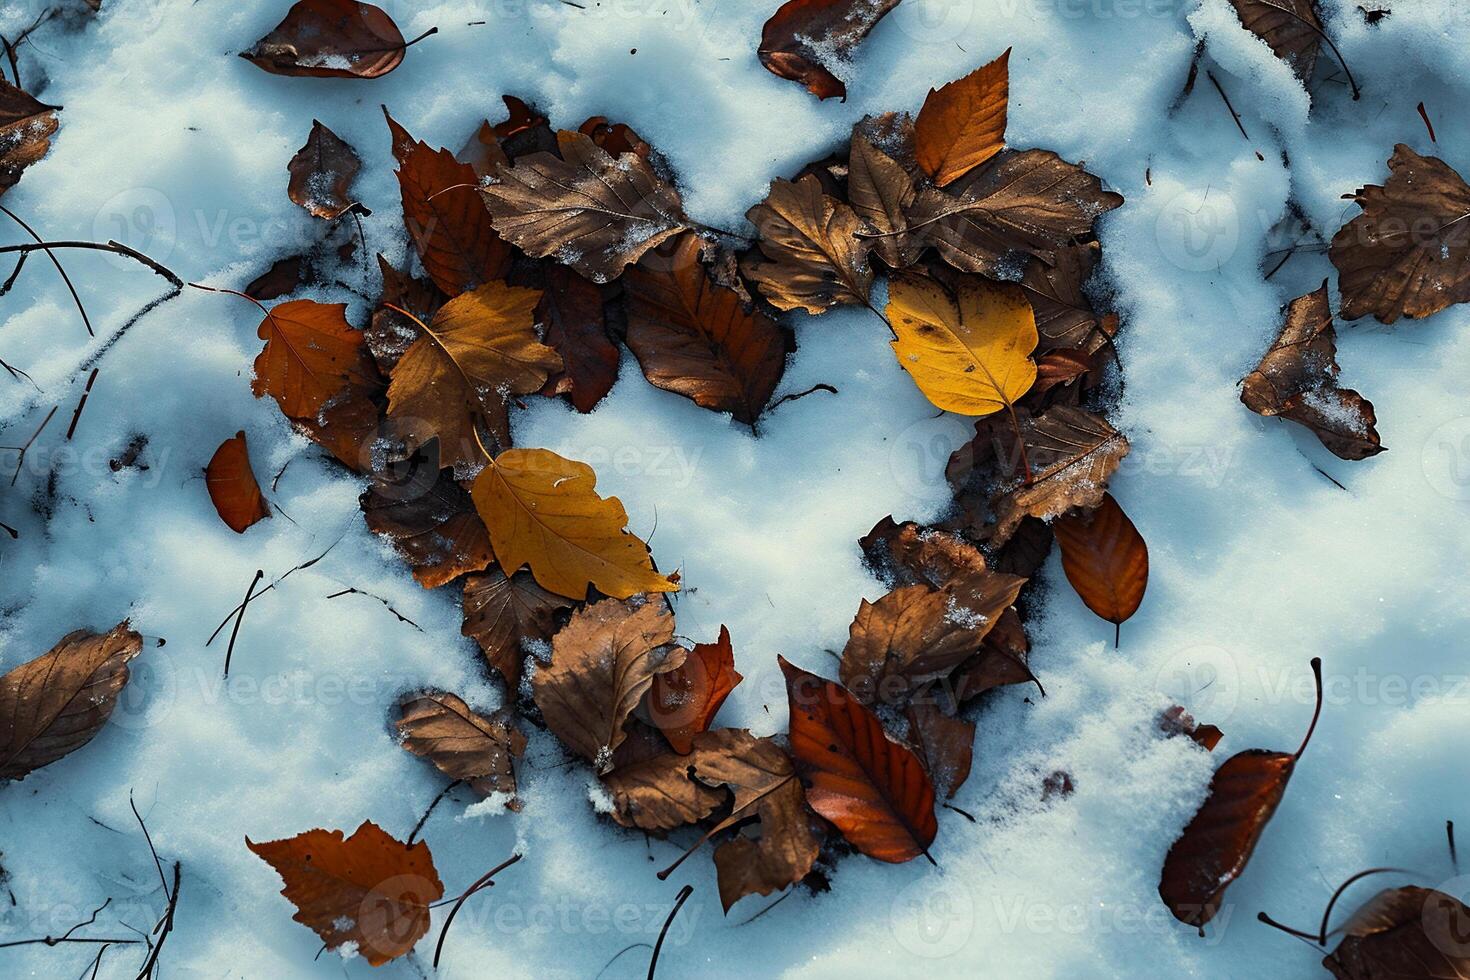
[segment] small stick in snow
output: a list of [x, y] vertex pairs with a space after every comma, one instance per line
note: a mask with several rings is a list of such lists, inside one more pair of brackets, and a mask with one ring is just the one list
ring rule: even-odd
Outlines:
[[436, 947], [432, 966], [437, 970], [447, 932], [458, 911], [471, 896], [480, 890], [494, 885], [493, 877], [501, 871], [521, 860], [522, 854], [514, 854], [509, 859], [489, 871], [475, 882], [458, 897], [442, 928]]
[[440, 802], [453, 790], [464, 783], [462, 779], [455, 779], [447, 785], [434, 799], [419, 820], [408, 838], [405, 844], [412, 845], [429, 817]]
[[243, 618], [249, 603], [254, 597], [254, 588], [263, 576], [263, 570], [258, 569], [247, 590], [245, 598], [238, 608], [233, 629], [227, 648], [227, 653], [224, 664], [224, 678], [228, 677], [234, 647]]
[[1454, 831], [1454, 822], [1451, 820], [1446, 820], [1446, 832], [1450, 856], [1453, 867], [1457, 874], [1459, 870]]
[[[82, 318], [85, 327], [89, 336], [96, 336], [91, 321], [69, 276], [53, 252], [50, 248], [44, 248], [45, 253], [57, 270], [71, 294]], [[42, 243], [42, 239], [33, 228], [13, 212], [0, 205], [0, 210], [18, 224], [38, 243]]]
[[804, 391], [784, 395], [767, 409], [767, 413], [771, 412], [784, 403], [795, 401], [819, 391], [824, 391], [835, 395], [840, 393], [834, 385], [819, 383]]
[[661, 929], [651, 957], [648, 974], [648, 980], [654, 980], [658, 960], [665, 938], [673, 920], [693, 891], [693, 886], [686, 884], [679, 893], [673, 907]]
[[[1229, 111], [1238, 129], [1247, 142], [1252, 142], [1243, 124], [1241, 117], [1234, 107], [1221, 84], [1211, 71], [1207, 71], [1206, 74]], [[1264, 161], [1264, 157], [1258, 150], [1254, 150], [1258, 160]]]
[[17, 447], [0, 447], [18, 452], [15, 471], [10, 484], [14, 486], [23, 467], [26, 454], [45, 428], [58, 409], [59, 405], [53, 407], [43, 420], [41, 424], [23, 446]]
[[1431, 141], [1437, 144], [1437, 140], [1434, 129], [1427, 113], [1424, 103], [1422, 101], [1418, 103], [1417, 110], [1426, 127]]
[[[320, 554], [292, 568], [270, 583], [257, 594], [256, 598], [273, 589], [293, 573], [311, 567], [324, 558], [340, 542], [341, 536], [333, 544]], [[206, 647], [211, 645], [213, 641], [230, 621], [243, 607], [243, 603], [233, 608], [219, 624], [206, 642]]]
[[425, 632], [418, 624], [400, 613], [384, 598], [353, 587], [349, 587], [327, 596], [326, 599], [334, 599], [344, 595], [355, 594], [374, 599], [379, 602], [400, 621], [409, 625], [420, 631]]
[[89, 395], [100, 369], [94, 368], [89, 377], [73, 415], [66, 434], [66, 441], [71, 441], [81, 414], [87, 402]]
[[65, 933], [54, 937], [50, 936], [4, 942], [0, 944], [0, 949], [31, 945], [44, 945], [52, 947], [66, 943], [83, 944], [101, 944], [105, 946], [111, 944], [136, 944], [139, 940], [131, 939], [76, 937], [72, 934], [80, 929], [95, 923], [97, 917], [112, 901], [108, 898], [84, 920], [70, 927]]

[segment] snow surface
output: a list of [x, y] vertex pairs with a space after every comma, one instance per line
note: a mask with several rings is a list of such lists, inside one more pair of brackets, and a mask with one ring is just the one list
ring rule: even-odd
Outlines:
[[[22, 71], [64, 110], [52, 151], [3, 200], [51, 239], [119, 237], [194, 280], [237, 287], [312, 238], [312, 220], [286, 199], [286, 164], [318, 117], [359, 150], [370, 248], [404, 247], [381, 102], [421, 138], [457, 148], [507, 91], [532, 100], [565, 126], [597, 113], [630, 124], [673, 162], [691, 216], [735, 227], [769, 182], [837, 146], [864, 112], [918, 108], [926, 92], [1013, 47], [1009, 141], [1084, 160], [1129, 202], [1099, 223], [1128, 375], [1119, 422], [1135, 446], [1113, 488], [1151, 545], [1152, 587], [1118, 650], [1049, 564], [1050, 600], [1031, 628], [1046, 699], [1020, 686], [991, 695], [980, 718], [975, 773], [954, 801], [980, 822], [942, 809], [934, 866], [842, 860], [827, 895], [798, 894], [746, 925], [770, 901], [752, 897], [722, 916], [707, 853], [655, 880], [680, 847], [617, 830], [593, 811], [594, 780], [539, 734], [521, 768], [522, 813], [480, 817], [466, 796], [439, 808], [425, 830], [451, 895], [516, 849], [526, 856], [460, 913], [445, 949], [443, 976], [642, 977], [651, 943], [681, 884], [696, 886], [664, 946], [661, 975], [851, 977], [921, 970], [928, 976], [1321, 976], [1313, 950], [1254, 921], [1256, 911], [1311, 924], [1341, 878], [1375, 864], [1423, 869], [1426, 885], [1450, 877], [1441, 823], [1465, 814], [1470, 456], [1470, 307], [1385, 330], [1368, 320], [1340, 328], [1341, 381], [1374, 401], [1387, 454], [1351, 465], [1328, 456], [1304, 430], [1246, 412], [1235, 387], [1276, 334], [1279, 306], [1333, 274], [1321, 251], [1300, 254], [1267, 283], [1261, 256], [1293, 241], [1274, 228], [1293, 199], [1327, 236], [1357, 210], [1340, 196], [1382, 177], [1398, 140], [1470, 172], [1470, 7], [1445, 0], [1393, 0], [1391, 17], [1369, 27], [1350, 0], [1326, 0], [1325, 21], [1365, 92], [1355, 104], [1338, 81], [1319, 82], [1312, 98], [1220, 0], [908, 0], [857, 51], [846, 104], [824, 103], [760, 68], [754, 50], [775, 0], [589, 0], [584, 10], [547, 0], [383, 2], [408, 37], [438, 25], [391, 76], [371, 82], [274, 77], [233, 56], [275, 25], [288, 4], [182, 0], [109, 0], [81, 31], [48, 24], [22, 50]], [[0, 377], [0, 443], [21, 444], [53, 403], [63, 406], [0, 504], [19, 541], [0, 540], [0, 667], [33, 658], [70, 629], [132, 622], [168, 646], [145, 649], [114, 725], [79, 753], [0, 791], [0, 846], [13, 904], [0, 908], [1, 940], [59, 933], [112, 895], [90, 936], [150, 928], [163, 907], [154, 869], [127, 807], [133, 792], [164, 858], [183, 861], [183, 892], [164, 971], [187, 977], [417, 976], [428, 951], [378, 970], [320, 949], [245, 842], [374, 821], [403, 837], [444, 781], [393, 742], [385, 717], [400, 692], [443, 686], [488, 709], [498, 703], [449, 593], [424, 591], [362, 524], [356, 483], [322, 461], [248, 385], [258, 314], [241, 300], [191, 290], [142, 320], [108, 355], [72, 443], [61, 440], [81, 384], [76, 369], [163, 281], [114, 255], [63, 254], [100, 333], [89, 342], [57, 276], [38, 255], [0, 306], [0, 357], [30, 372], [42, 391]], [[787, 723], [775, 654], [830, 676], [858, 602], [883, 590], [860, 566], [855, 539], [885, 514], [923, 521], [943, 506], [942, 464], [967, 427], [934, 414], [892, 358], [881, 324], [861, 310], [796, 323], [800, 346], [781, 388], [839, 387], [779, 408], [760, 436], [644, 382], [630, 356], [614, 394], [588, 418], [544, 400], [516, 419], [516, 439], [589, 461], [687, 587], [678, 605], [680, 634], [705, 642], [728, 624], [745, 678], [720, 718], [768, 734]], [[1325, 660], [1329, 699], [1319, 731], [1250, 867], [1204, 940], [1166, 914], [1155, 892], [1159, 866], [1223, 756], [1247, 747], [1293, 748], [1310, 716], [1309, 657]], [[283, 513], [237, 537], [212, 512], [199, 470], [235, 429], [246, 430], [258, 473], [289, 466], [272, 496]], [[336, 542], [329, 557], [251, 604], [225, 685], [220, 644], [203, 644], [259, 567], [271, 579]], [[88, 967], [95, 947], [0, 949], [4, 976], [71, 977]], [[1213, 756], [1156, 732], [1154, 716], [1175, 699], [1227, 734]], [[1251, 138], [1243, 139], [1207, 80], [1170, 116], [1199, 35]], [[14, 37], [48, 0], [7, 0], [0, 31]], [[105, 462], [141, 432], [149, 470], [112, 472]], [[112, 948], [100, 975], [133, 976], [138, 950]], [[424, 633], [362, 596], [324, 597], [350, 585], [385, 597]], [[1069, 772], [1075, 794], [1040, 802], [1043, 778]], [[366, 311], [348, 291], [322, 287], [312, 297]], [[1435, 148], [1414, 109], [1421, 99], [1437, 125]]]

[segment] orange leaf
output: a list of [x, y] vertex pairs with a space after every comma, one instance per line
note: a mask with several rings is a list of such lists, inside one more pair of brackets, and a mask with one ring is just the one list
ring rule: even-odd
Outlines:
[[245, 434], [240, 430], [235, 436], [221, 444], [207, 466], [205, 476], [208, 493], [221, 519], [236, 533], [242, 533], [255, 523], [271, 515], [250, 465]]
[[663, 733], [673, 748], [681, 754], [688, 754], [693, 748], [693, 736], [707, 730], [723, 702], [743, 678], [735, 669], [729, 630], [722, 624], [718, 640], [711, 644], [696, 644], [681, 666], [655, 677], [647, 701], [650, 719]]
[[299, 909], [292, 918], [314, 930], [329, 949], [351, 942], [373, 967], [408, 953], [430, 927], [430, 905], [443, 896], [444, 890], [426, 842], [404, 845], [369, 820], [344, 840], [343, 831], [316, 829], [282, 840], [257, 844], [246, 838], [246, 845], [279, 873], [285, 884], [281, 893]]
[[351, 327], [345, 319], [345, 304], [324, 304], [309, 300], [297, 300], [276, 305], [267, 312], [256, 333], [266, 344], [255, 360], [252, 390], [258, 398], [271, 394], [287, 417], [295, 419], [316, 419], [323, 407], [351, 385], [377, 386], [376, 371], [369, 359], [362, 332]]
[[1053, 529], [1060, 547], [1064, 572], [1083, 602], [1100, 617], [1117, 625], [1131, 617], [1142, 602], [1148, 579], [1148, 552], [1146, 543], [1131, 521], [1110, 494], [1104, 493], [1100, 505], [1092, 513], [1063, 515], [1054, 522]]
[[915, 154], [918, 164], [940, 186], [946, 186], [994, 156], [1003, 148], [1008, 106], [1008, 48], [999, 58], [964, 77], [930, 92], [915, 122]]
[[937, 833], [934, 787], [920, 760], [911, 750], [887, 737], [878, 718], [841, 686], [797, 668], [778, 655], [787, 685], [790, 714], [789, 735], [793, 760], [807, 790], [807, 800], [815, 811], [835, 825], [845, 838], [861, 852], [884, 862], [901, 863], [925, 854]]

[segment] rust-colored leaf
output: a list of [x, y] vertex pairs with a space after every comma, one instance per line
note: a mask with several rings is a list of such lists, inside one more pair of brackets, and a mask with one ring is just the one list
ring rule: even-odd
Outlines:
[[300, 0], [291, 7], [283, 21], [240, 56], [266, 71], [277, 75], [352, 78], [376, 78], [391, 72], [402, 62], [406, 46], [403, 36], [391, 18], [379, 7], [354, 0]]
[[1467, 947], [1464, 929], [1470, 918], [1470, 909], [1459, 898], [1440, 890], [1411, 886], [1381, 891], [1361, 907], [1341, 929], [1344, 939], [1322, 962], [1337, 980], [1398, 980], [1402, 978], [1456, 978], [1470, 976], [1470, 951]]
[[405, 750], [426, 759], [451, 779], [463, 781], [483, 799], [497, 793], [506, 795], [508, 809], [520, 810], [520, 803], [514, 799], [516, 788], [513, 760], [525, 752], [526, 738], [506, 711], [488, 717], [473, 710], [460, 698], [448, 692], [427, 691], [406, 696], [399, 704], [395, 724]]
[[0, 195], [16, 184], [23, 170], [43, 158], [49, 149], [51, 136], [57, 131], [59, 123], [56, 114], [60, 107], [47, 105], [38, 101], [22, 89], [0, 78]]
[[345, 304], [326, 304], [308, 300], [297, 300], [278, 304], [267, 312], [256, 333], [266, 344], [255, 360], [252, 390], [257, 398], [270, 394], [277, 402], [283, 414], [292, 419], [315, 419], [325, 406], [350, 386], [367, 386], [375, 382], [377, 374], [365, 346], [363, 333], [351, 327], [345, 319]]
[[813, 810], [828, 820], [862, 853], [886, 862], [901, 863], [925, 854], [937, 833], [934, 786], [917, 756], [909, 749], [887, 737], [878, 718], [841, 686], [808, 673], [777, 657], [786, 679], [790, 712], [790, 739], [792, 756]]
[[979, 651], [957, 668], [949, 683], [956, 702], [963, 703], [997, 687], [1027, 683], [1039, 683], [1029, 667], [1029, 644], [1022, 619], [1013, 607], [1003, 612], [992, 629], [987, 633]]
[[250, 463], [245, 434], [243, 430], [220, 445], [208, 464], [205, 473], [206, 488], [218, 514], [224, 523], [237, 533], [241, 533], [258, 521], [270, 518], [270, 509], [262, 494]]
[[696, 644], [679, 667], [656, 676], [647, 696], [649, 719], [663, 734], [677, 753], [686, 754], [692, 750], [694, 736], [708, 730], [721, 705], [743, 678], [735, 668], [730, 635], [726, 627], [721, 626], [717, 642], [709, 644]]
[[846, 86], [828, 68], [835, 63], [849, 61], [853, 50], [900, 0], [787, 0], [765, 24], [758, 54], [763, 65], [775, 75], [799, 82], [821, 100], [835, 97], [846, 98]]
[[604, 314], [604, 301], [601, 289], [566, 266], [555, 264], [547, 267], [545, 289], [536, 311], [536, 320], [545, 326], [543, 341], [561, 356], [564, 369], [550, 376], [542, 392], [548, 395], [567, 395], [576, 411], [589, 413], [611, 389], [617, 379], [621, 352], [609, 335]]
[[625, 153], [634, 153], [646, 160], [652, 156], [652, 147], [640, 138], [637, 133], [624, 123], [611, 124], [604, 116], [593, 116], [586, 120], [578, 131], [589, 137], [600, 147], [615, 157]]
[[332, 221], [358, 204], [350, 195], [351, 185], [361, 166], [361, 161], [352, 147], [317, 120], [313, 120], [313, 125], [307, 141], [287, 165], [290, 176], [288, 198], [315, 216]]
[[1161, 712], [1158, 718], [1158, 728], [1170, 737], [1182, 735], [1188, 737], [1207, 751], [1212, 751], [1223, 737], [1223, 732], [1216, 725], [1199, 725], [1183, 706], [1174, 705]]
[[141, 651], [141, 638], [125, 621], [104, 635], [78, 630], [63, 637], [50, 651], [0, 676], [0, 780], [20, 780], [33, 771], [50, 764], [80, 748], [98, 734], [111, 715], [118, 695], [129, 679], [128, 662]]
[[1103, 493], [1100, 504], [1090, 511], [1064, 514], [1054, 521], [1053, 528], [1060, 550], [1063, 571], [1085, 605], [1100, 617], [1118, 626], [1132, 616], [1141, 603], [1147, 586], [1149, 563], [1146, 542], [1111, 494]]
[[510, 691], [518, 691], [527, 644], [547, 643], [555, 631], [556, 613], [573, 605], [571, 600], [547, 591], [539, 586], [529, 572], [520, 572], [508, 578], [500, 568], [494, 568], [483, 574], [466, 576], [463, 588], [463, 617], [462, 634], [475, 639], [487, 660], [503, 676]]
[[914, 124], [915, 156], [920, 167], [940, 186], [946, 186], [992, 158], [1004, 147], [1009, 91], [1008, 61], [1011, 49], [1007, 48], [998, 58], [962, 78], [930, 91]]
[[1295, 766], [1312, 735], [1322, 708], [1321, 661], [1313, 658], [1312, 665], [1317, 685], [1317, 705], [1302, 745], [1293, 753], [1252, 749], [1234, 755], [1219, 767], [1211, 782], [1209, 792], [1198, 812], [1171, 847], [1162, 869], [1159, 894], [1176, 919], [1201, 928], [1215, 916], [1227, 887], [1243, 872], [1265, 828], [1278, 807]]
[[425, 588], [436, 588], [464, 574], [484, 570], [494, 561], [488, 533], [469, 496], [447, 470], [437, 470], [437, 454], [430, 445], [426, 458], [409, 464], [418, 467], [406, 482], [379, 476], [359, 500], [369, 529], [387, 537], [412, 569], [414, 578]]
[[742, 268], [775, 306], [782, 310], [803, 309], [815, 316], [836, 305], [866, 304], [874, 277], [867, 260], [868, 245], [857, 237], [864, 225], [851, 207], [825, 194], [818, 178], [810, 173], [794, 183], [779, 179], [772, 182], [767, 200], [751, 208], [746, 217], [758, 229], [759, 253], [751, 253], [742, 262]]
[[934, 784], [936, 793], [950, 800], [970, 774], [973, 758], [973, 746], [976, 730], [975, 723], [954, 716], [932, 700], [908, 706], [909, 740]]
[[287, 839], [256, 844], [246, 838], [247, 847], [274, 868], [285, 883], [281, 893], [298, 908], [292, 918], [312, 929], [330, 950], [349, 943], [374, 967], [409, 953], [430, 926], [430, 906], [445, 893], [426, 841], [405, 845], [368, 820], [348, 838], [339, 830], [314, 829]]
[[690, 772], [695, 761], [691, 756], [671, 752], [667, 743], [654, 729], [635, 723], [631, 731], [613, 754], [613, 770], [602, 776], [601, 784], [613, 800], [612, 817], [620, 825], [655, 832], [663, 832], [707, 818], [724, 800], [723, 791], [691, 779]]

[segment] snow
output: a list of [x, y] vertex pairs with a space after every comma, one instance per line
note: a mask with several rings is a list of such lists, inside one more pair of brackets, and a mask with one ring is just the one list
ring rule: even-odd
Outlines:
[[[1342, 378], [1374, 401], [1387, 454], [1351, 465], [1327, 455], [1306, 430], [1245, 411], [1235, 387], [1279, 331], [1279, 306], [1334, 274], [1321, 251], [1302, 253], [1264, 282], [1262, 255], [1293, 244], [1276, 230], [1294, 200], [1324, 238], [1357, 211], [1342, 195], [1381, 180], [1400, 140], [1470, 173], [1470, 134], [1455, 113], [1470, 95], [1470, 7], [1427, 0], [1394, 0], [1392, 14], [1370, 28], [1350, 0], [1326, 0], [1324, 20], [1365, 94], [1319, 79], [1312, 98], [1218, 0], [1147, 4], [908, 0], [855, 51], [845, 103], [821, 102], [757, 64], [760, 27], [776, 3], [620, 0], [598, 4], [385, 1], [406, 37], [439, 26], [390, 76], [375, 81], [278, 78], [233, 56], [275, 26], [287, 4], [112, 0], [80, 31], [47, 24], [21, 50], [22, 72], [44, 102], [64, 105], [52, 150], [2, 201], [51, 239], [126, 240], [193, 281], [237, 288], [319, 232], [286, 195], [286, 164], [318, 118], [358, 150], [369, 247], [397, 256], [405, 246], [381, 102], [419, 138], [455, 148], [513, 92], [570, 127], [595, 114], [628, 123], [670, 160], [691, 218], [737, 230], [770, 182], [831, 151], [865, 112], [918, 108], [926, 92], [1013, 48], [1009, 142], [1083, 160], [1128, 202], [1101, 219], [1104, 285], [1123, 317], [1124, 402], [1115, 420], [1134, 445], [1112, 488], [1151, 546], [1150, 594], [1113, 651], [1110, 628], [1081, 607], [1053, 557], [1032, 660], [1049, 696], [1018, 686], [987, 696], [971, 776], [953, 801], [980, 822], [941, 809], [934, 866], [841, 860], [826, 895], [799, 893], [748, 925], [769, 900], [750, 898], [723, 916], [707, 851], [656, 880], [692, 836], [661, 842], [617, 829], [589, 803], [590, 774], [539, 733], [518, 768], [524, 811], [484, 820], [465, 793], [444, 801], [423, 830], [451, 895], [515, 851], [525, 856], [461, 911], [445, 946], [443, 975], [594, 976], [628, 944], [653, 942], [681, 885], [696, 886], [665, 942], [659, 969], [669, 976], [866, 976], [921, 968], [933, 975], [1318, 977], [1313, 951], [1255, 922], [1255, 912], [1310, 924], [1339, 880], [1374, 864], [1425, 869], [1428, 885], [1449, 877], [1442, 820], [1465, 817], [1470, 523], [1469, 307], [1387, 329], [1367, 320], [1337, 328]], [[0, 667], [34, 658], [68, 630], [131, 621], [167, 646], [145, 648], [113, 723], [92, 745], [0, 792], [0, 849], [14, 903], [0, 912], [0, 940], [60, 933], [112, 896], [92, 936], [150, 927], [163, 909], [156, 874], [127, 804], [132, 792], [162, 856], [183, 861], [183, 893], [163, 969], [182, 976], [417, 976], [406, 960], [378, 969], [320, 948], [245, 842], [374, 821], [403, 838], [444, 781], [395, 743], [386, 717], [401, 693], [426, 686], [454, 691], [487, 711], [501, 699], [461, 626], [454, 590], [426, 593], [362, 526], [359, 491], [248, 390], [258, 313], [242, 300], [190, 290], [142, 319], [108, 352], [73, 441], [62, 438], [92, 357], [164, 281], [117, 255], [62, 253], [99, 331], [87, 339], [63, 285], [39, 255], [0, 304], [0, 354], [41, 388], [0, 377], [0, 444], [21, 445], [53, 404], [62, 406], [0, 501], [20, 540], [0, 540]], [[776, 653], [829, 677], [860, 600], [883, 592], [861, 565], [856, 539], [883, 516], [926, 521], [944, 505], [943, 463], [969, 426], [934, 413], [892, 357], [883, 327], [865, 310], [792, 317], [800, 346], [778, 394], [825, 382], [840, 389], [785, 404], [750, 431], [643, 381], [631, 356], [612, 395], [589, 417], [543, 400], [515, 418], [517, 440], [594, 463], [601, 492], [619, 495], [664, 568], [679, 568], [678, 633], [706, 643], [728, 624], [744, 678], [719, 719], [770, 734], [787, 722]], [[1323, 657], [1330, 694], [1320, 728], [1250, 866], [1204, 939], [1168, 916], [1155, 892], [1162, 856], [1200, 801], [1214, 764], [1235, 750], [1295, 747], [1312, 711], [1308, 659]], [[243, 427], [259, 474], [287, 468], [271, 497], [282, 514], [236, 537], [213, 514], [199, 472], [221, 441]], [[329, 555], [251, 603], [225, 683], [222, 640], [204, 642], [260, 568], [270, 581], [333, 545]], [[94, 947], [0, 949], [5, 976], [77, 976]], [[1174, 702], [1226, 734], [1213, 756], [1156, 729], [1157, 712]], [[1171, 116], [1199, 34], [1250, 138], [1243, 139], [1207, 78]], [[0, 32], [14, 38], [49, 2], [12, 0], [0, 12]], [[364, 302], [337, 286], [309, 291], [365, 322]], [[648, 949], [618, 956], [602, 977], [644, 976]], [[133, 976], [138, 950], [114, 946], [100, 975]], [[350, 585], [384, 598], [424, 633], [360, 596], [324, 597]], [[1041, 802], [1044, 778], [1067, 772], [1076, 792]], [[107, 465], [141, 434], [145, 469]], [[1437, 127], [1433, 146], [1414, 108], [1422, 100]]]

